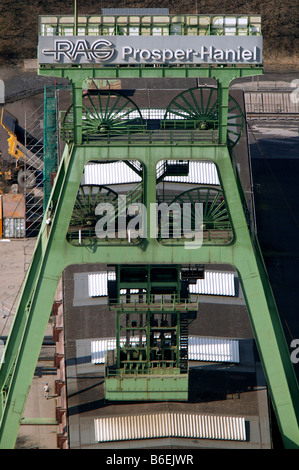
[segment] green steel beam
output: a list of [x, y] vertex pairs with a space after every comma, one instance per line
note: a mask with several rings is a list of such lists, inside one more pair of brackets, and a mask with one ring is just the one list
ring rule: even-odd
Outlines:
[[55, 65], [51, 67], [47, 66], [40, 66], [37, 74], [48, 76], [66, 78], [75, 83], [82, 85], [85, 79], [90, 78], [146, 78], [192, 78], [196, 77], [205, 78], [213, 78], [227, 84], [236, 78], [259, 75], [263, 74], [263, 66], [245, 66], [241, 67], [232, 65], [208, 66], [178, 67], [165, 66], [161, 67], [93, 67], [78, 65], [73, 65], [72, 67], [60, 66]]
[[137, 376], [135, 375], [129, 375], [110, 377], [105, 382], [105, 388], [107, 388], [107, 395], [109, 400], [114, 401], [128, 401], [126, 400], [135, 401], [188, 401], [188, 374], [176, 375], [170, 377], [167, 375], [153, 375], [148, 376], [144, 375]]
[[227, 120], [228, 112], [229, 90], [229, 83], [224, 83], [220, 80], [218, 81], [217, 92], [218, 99], [219, 115], [218, 117], [219, 121], [219, 136], [218, 138], [219, 144], [226, 144], [227, 138]]
[[[108, 146], [95, 147], [87, 146], [66, 147], [37, 242], [31, 265], [28, 271], [10, 335], [6, 347], [6, 361], [2, 366], [0, 372], [1, 407], [0, 448], [10, 448], [14, 446], [38, 356], [59, 280], [64, 268], [71, 264], [105, 263], [110, 264], [194, 264], [223, 263], [235, 267], [239, 275], [255, 337], [285, 446], [289, 448], [299, 448], [299, 397], [298, 386], [273, 295], [257, 242], [249, 233], [246, 222], [229, 152], [225, 146], [208, 147], [170, 146], [153, 147], [149, 146], [141, 147], [131, 145], [123, 148]], [[203, 246], [197, 250], [187, 250], [182, 246], [164, 246], [155, 239], [148, 238], [148, 246], [143, 250], [130, 244], [126, 248], [115, 246], [76, 247], [69, 244], [66, 240], [68, 225], [85, 163], [91, 160], [139, 160], [146, 166], [147, 174], [153, 178], [157, 162], [161, 159], [210, 160], [216, 163], [234, 231], [234, 242], [228, 246]], [[147, 202], [154, 200], [156, 186], [147, 185]], [[50, 226], [45, 223], [50, 214], [52, 220]]]
[[57, 171], [57, 110], [56, 86], [45, 86], [44, 89], [44, 155], [43, 159], [44, 163], [43, 180], [44, 193], [43, 206], [45, 211], [52, 188], [51, 179], [51, 173]]
[[39, 75], [66, 78], [72, 82], [73, 98], [74, 120], [75, 125], [74, 130], [74, 142], [79, 145], [82, 143], [82, 87], [85, 80], [89, 78], [101, 78], [105, 79], [118, 78], [195, 78], [214, 78], [217, 82], [218, 88], [219, 110], [219, 144], [225, 144], [227, 136], [226, 128], [227, 124], [227, 118], [229, 86], [232, 80], [249, 76], [261, 75], [263, 72], [263, 68], [259, 66], [249, 67], [226, 66], [210, 67], [148, 67], [135, 67], [131, 68], [127, 67], [83, 67], [79, 65], [70, 67], [40, 67], [38, 71]]
[[[242, 206], [242, 198], [229, 153], [225, 143], [228, 91], [229, 83], [235, 78], [262, 74], [262, 67], [169, 67], [99, 68], [74, 66], [70, 68], [57, 67], [40, 69], [38, 74], [71, 79], [73, 88], [75, 127], [74, 138], [76, 147], [66, 147], [37, 242], [31, 265], [27, 273], [14, 322], [6, 347], [6, 361], [0, 369], [0, 448], [10, 448], [14, 446], [33, 375], [58, 283], [64, 268], [71, 264], [105, 263], [110, 264], [199, 264], [219, 263], [228, 264], [236, 268], [244, 293], [249, 315], [283, 439], [286, 448], [299, 448], [299, 397], [298, 386], [273, 295], [257, 240], [249, 233]], [[146, 205], [156, 201], [156, 165], [159, 160], [211, 160], [216, 164], [234, 232], [234, 241], [228, 246], [203, 245], [199, 250], [188, 250], [178, 244], [163, 246], [158, 240], [150, 238], [150, 214], [148, 210], [148, 230], [147, 245], [141, 249], [131, 244], [126, 246], [104, 244], [91, 247], [73, 246], [66, 241], [66, 233], [85, 163], [91, 160], [140, 160], [145, 167], [144, 193]], [[183, 146], [160, 145], [106, 145], [96, 146], [82, 145], [82, 86], [84, 79], [93, 77], [101, 78], [178, 77], [210, 77], [217, 80], [220, 105], [220, 145]], [[47, 226], [46, 221], [50, 216], [51, 224]]]

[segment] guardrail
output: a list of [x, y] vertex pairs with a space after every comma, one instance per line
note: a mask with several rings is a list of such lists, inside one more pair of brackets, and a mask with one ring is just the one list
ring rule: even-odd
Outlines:
[[198, 309], [198, 299], [180, 299], [176, 294], [170, 295], [152, 295], [152, 294], [135, 300], [131, 300], [131, 298], [129, 303], [126, 298], [114, 299], [109, 299], [109, 309], [113, 310], [124, 311], [140, 311], [144, 310], [159, 311], [177, 311], [181, 312], [186, 311], [193, 311]]
[[[104, 142], [110, 144], [158, 144], [188, 143], [188, 145], [196, 145], [214, 143], [218, 143], [218, 130], [215, 122], [211, 123], [211, 129], [199, 129], [198, 121], [182, 120], [175, 123], [169, 120], [169, 124], [162, 120], [160, 129], [149, 130], [146, 125], [133, 125], [128, 124], [121, 134], [117, 131], [113, 130], [108, 130], [104, 132], [95, 134], [87, 134], [83, 132], [82, 138], [84, 143]], [[62, 140], [69, 142], [74, 141], [74, 122], [72, 113], [60, 112], [60, 135]]]

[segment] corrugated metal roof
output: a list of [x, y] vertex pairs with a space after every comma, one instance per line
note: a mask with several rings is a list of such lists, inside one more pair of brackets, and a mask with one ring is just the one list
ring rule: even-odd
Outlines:
[[[196, 361], [221, 362], [232, 363], [239, 363], [239, 341], [235, 340], [220, 338], [206, 338], [195, 336], [189, 336], [188, 345], [188, 359]], [[105, 361], [105, 356], [107, 351], [116, 350], [116, 338], [106, 338], [104, 339], [91, 341], [91, 362], [94, 364], [103, 364]], [[140, 340], [138, 336], [130, 337], [130, 344], [138, 344]], [[125, 344], [127, 338], [123, 337], [120, 340], [121, 346]], [[142, 343], [146, 346], [146, 336], [142, 336]]]
[[[116, 278], [115, 272], [101, 272], [97, 273], [88, 274], [88, 292], [90, 297], [103, 297], [108, 296], [108, 287], [107, 280], [115, 280]], [[139, 293], [139, 289], [130, 289], [130, 294], [135, 294]], [[121, 289], [119, 294], [123, 295], [126, 294], [126, 289]]]
[[[111, 351], [116, 349], [116, 338], [106, 338], [104, 339], [91, 341], [91, 362], [94, 364], [103, 364], [105, 361], [105, 356], [107, 351]], [[131, 337], [130, 340], [131, 344], [139, 342], [139, 337]], [[124, 345], [126, 341], [125, 337], [120, 338], [120, 345]], [[143, 337], [142, 340], [145, 344], [146, 340], [146, 337]]]
[[276, 91], [272, 92], [259, 91], [255, 92], [251, 91], [246, 91], [244, 95], [245, 97], [246, 112], [257, 113], [299, 113], [299, 101], [294, 99], [291, 92], [280, 92]]
[[169, 15], [169, 9], [167, 8], [102, 8], [102, 15]]
[[141, 182], [142, 178], [127, 165], [124, 162], [121, 161], [117, 162], [108, 163], [100, 164], [94, 164], [92, 163], [85, 165], [82, 183], [90, 185], [107, 185], [120, 184]]
[[[141, 182], [142, 178], [123, 162], [106, 163], [102, 164], [90, 163], [85, 166], [82, 184], [108, 185], [119, 184], [125, 184]], [[220, 185], [216, 165], [211, 162], [199, 162], [189, 161], [189, 172], [188, 176], [166, 176], [163, 181], [171, 182], [197, 184]], [[164, 161], [160, 161], [157, 170], [157, 174], [160, 167]], [[137, 170], [141, 169], [140, 165], [136, 165]]]
[[102, 273], [89, 274], [88, 277], [88, 292], [90, 297], [103, 297], [108, 296], [107, 274], [107, 272], [100, 272]]
[[157, 414], [118, 416], [95, 419], [95, 442], [119, 441], [140, 439], [163, 438], [178, 438], [211, 439], [245, 441], [246, 435], [245, 421], [244, 417], [204, 415], [183, 413], [157, 413]]
[[189, 336], [188, 347], [188, 356], [189, 360], [201, 361], [216, 362], [220, 362], [239, 363], [240, 360], [239, 355], [239, 340], [234, 340], [218, 338], [204, 338], [196, 336]]
[[[196, 284], [189, 284], [189, 290], [190, 294], [197, 295], [235, 296], [235, 286], [234, 273], [213, 271], [205, 271], [205, 279], [198, 279]], [[98, 273], [88, 274], [88, 291], [90, 297], [103, 297], [108, 296], [107, 278], [109, 274], [109, 279], [115, 279], [115, 273], [100, 272]], [[131, 289], [131, 294], [138, 293], [138, 289]], [[126, 290], [121, 290], [120, 294], [125, 294]]]
[[189, 292], [192, 294], [215, 295], [228, 296], [235, 296], [235, 290], [234, 273], [224, 272], [209, 271], [205, 271], [205, 275], [204, 279], [198, 279], [196, 284], [191, 284], [189, 287]]
[[163, 181], [172, 182], [186, 183], [193, 184], [191, 183], [197, 184], [216, 185], [220, 185], [216, 165], [211, 162], [199, 162], [189, 161], [189, 172], [188, 176], [168, 176], [163, 179]]

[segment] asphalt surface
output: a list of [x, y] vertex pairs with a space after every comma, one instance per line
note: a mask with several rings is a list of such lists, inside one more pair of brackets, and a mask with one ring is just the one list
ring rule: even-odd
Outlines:
[[[299, 123], [289, 122], [285, 124], [275, 122], [269, 123], [261, 122], [251, 122], [250, 145], [258, 236], [268, 273], [287, 341], [289, 345], [293, 339], [299, 338], [298, 305], [298, 282], [299, 248], [298, 244], [299, 232], [298, 189], [299, 159]], [[299, 378], [299, 364], [294, 364], [294, 368]]]

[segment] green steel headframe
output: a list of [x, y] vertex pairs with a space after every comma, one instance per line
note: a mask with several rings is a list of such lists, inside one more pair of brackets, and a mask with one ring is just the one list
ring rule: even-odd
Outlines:
[[[240, 280], [256, 341], [284, 444], [286, 448], [299, 448], [299, 395], [297, 382], [266, 270], [256, 236], [249, 230], [243, 207], [243, 195], [232, 164], [230, 145], [228, 141], [229, 85], [233, 79], [262, 73], [262, 68], [229, 66], [207, 67], [110, 67], [99, 68], [74, 66], [70, 67], [56, 67], [39, 69], [41, 75], [67, 78], [71, 81], [73, 92], [72, 117], [67, 123], [72, 132], [64, 151], [37, 241], [34, 254], [23, 287], [13, 325], [6, 345], [5, 358], [0, 370], [0, 448], [10, 448], [14, 447], [28, 394], [59, 280], [65, 267], [74, 264], [105, 263], [117, 265], [194, 264], [226, 264], [235, 267]], [[143, 166], [143, 201], [146, 206], [156, 202], [157, 167], [162, 155], [164, 160], [211, 161], [216, 165], [225, 202], [225, 211], [222, 202], [216, 204], [218, 194], [214, 194], [215, 211], [206, 214], [207, 222], [222, 224], [229, 222], [233, 236], [229, 243], [204, 243], [200, 249], [194, 250], [170, 242], [165, 244], [150, 235], [150, 214], [148, 218], [146, 242], [141, 245], [126, 242], [79, 245], [71, 243], [67, 238], [71, 218], [77, 217], [76, 221], [86, 217], [82, 203], [86, 195], [83, 190], [82, 197], [78, 202], [78, 193], [85, 165], [91, 161], [140, 161]], [[163, 142], [147, 139], [140, 142], [126, 139], [113, 141], [108, 131], [107, 113], [101, 111], [103, 104], [83, 106], [82, 89], [84, 80], [93, 77], [97, 78], [180, 77], [203, 77], [216, 78], [218, 115], [209, 112], [210, 104], [206, 106], [204, 112], [198, 110], [195, 121], [205, 122], [210, 120], [216, 122], [218, 130], [217, 141]], [[99, 141], [85, 140], [85, 130], [96, 131], [106, 135]], [[189, 96], [183, 95], [185, 106], [193, 98], [189, 91]], [[105, 197], [112, 202], [115, 195], [104, 191]], [[104, 193], [101, 188], [97, 197]]]

